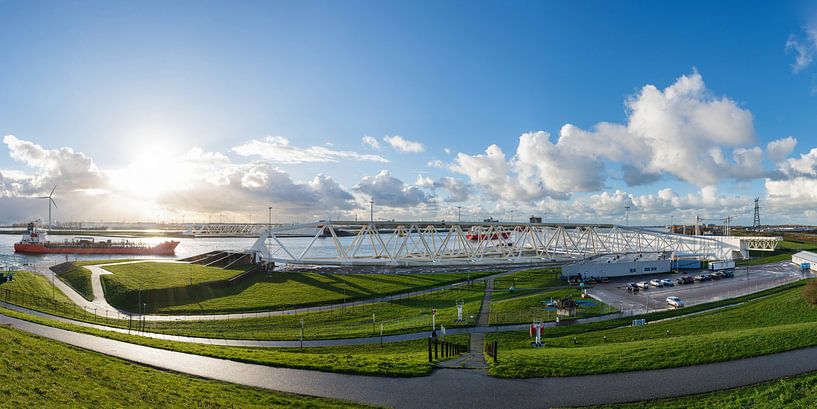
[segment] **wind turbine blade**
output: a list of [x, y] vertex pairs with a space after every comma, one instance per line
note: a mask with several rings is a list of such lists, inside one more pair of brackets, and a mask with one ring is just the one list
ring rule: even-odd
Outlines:
[[50, 202], [52, 203], [55, 208], [57, 208], [57, 206], [54, 200], [53, 199], [49, 197]]
[[53, 194], [57, 186], [55, 185], [50, 194], [49, 195], [50, 198]]
[[51, 198], [49, 196], [41, 196], [36, 198], [44, 199], [42, 198], [49, 199]]

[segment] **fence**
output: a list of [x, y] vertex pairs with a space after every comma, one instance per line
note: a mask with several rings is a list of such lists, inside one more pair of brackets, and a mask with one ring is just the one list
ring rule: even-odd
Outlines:
[[486, 344], [485, 345], [485, 352], [492, 358], [494, 363], [496, 363], [498, 359], [498, 345], [497, 341], [493, 341]]
[[[429, 336], [428, 341], [428, 361], [432, 362], [439, 359], [440, 357], [445, 358], [453, 357], [462, 353], [468, 352], [468, 346], [456, 343], [453, 343], [445, 341], [439, 341], [435, 338]], [[433, 359], [432, 356], [432, 349], [433, 351]]]
[[[51, 297], [44, 297], [0, 287], [0, 300], [22, 307], [69, 319], [139, 332], [147, 332], [177, 336], [243, 339], [272, 339], [287, 340], [379, 336], [432, 329], [432, 307], [417, 307], [418, 304], [442, 307], [436, 314], [436, 324], [451, 327], [474, 326], [480, 304], [472, 300], [465, 308], [463, 322], [458, 322], [454, 299], [461, 298], [460, 292], [470, 291], [473, 299], [482, 299], [482, 293], [465, 287], [451, 286], [435, 291], [423, 291], [413, 295], [395, 295], [387, 297], [390, 301], [352, 303], [336, 308], [321, 307], [307, 308], [292, 313], [266, 312], [193, 316], [175, 320], [169, 318], [131, 314], [99, 308], [85, 308], [72, 303], [58, 301]], [[404, 299], [417, 313], [408, 316], [400, 306]], [[381, 310], [389, 313], [381, 315]]]

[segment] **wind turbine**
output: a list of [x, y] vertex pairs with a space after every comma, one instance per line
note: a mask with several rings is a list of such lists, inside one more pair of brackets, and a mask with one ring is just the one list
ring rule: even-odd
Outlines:
[[48, 226], [49, 230], [51, 228], [52, 218], [51, 213], [52, 215], [51, 207], [52, 203], [55, 208], [58, 207], [53, 199], [53, 194], [56, 188], [56, 184], [48, 196], [42, 196], [37, 198], [44, 199], [48, 199], [49, 208], [48, 217]]

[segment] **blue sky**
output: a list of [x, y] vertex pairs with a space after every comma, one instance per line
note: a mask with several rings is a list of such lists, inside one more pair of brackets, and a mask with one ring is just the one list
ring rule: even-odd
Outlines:
[[[471, 217], [509, 217], [509, 213], [547, 213], [555, 220], [571, 215], [588, 220], [619, 221], [625, 204], [634, 205], [636, 221], [666, 223], [667, 213], [680, 218], [738, 216], [747, 224], [749, 199], [759, 195], [773, 214], [768, 221], [817, 223], [817, 214], [809, 213], [817, 194], [784, 195], [817, 186], [810, 156], [787, 164], [814, 149], [817, 124], [817, 64], [795, 65], [797, 57], [815, 54], [817, 7], [810, 3], [738, 2], [188, 2], [0, 1], [0, 129], [10, 154], [0, 154], [5, 220], [38, 217], [28, 200], [56, 183], [66, 204], [62, 219], [112, 218], [199, 217], [215, 212], [260, 213], [271, 203], [290, 219], [361, 214], [369, 196], [383, 204], [382, 217], [450, 217], [452, 207], [461, 204]], [[690, 98], [705, 111], [715, 109], [711, 102], [726, 99], [734, 112], [748, 112], [750, 129], [725, 129], [729, 142], [695, 134], [698, 149], [720, 146], [728, 163], [735, 149], [761, 148], [763, 160], [747, 164], [765, 171], [747, 176], [716, 159], [709, 170], [721, 176], [695, 180], [683, 170], [622, 158], [634, 154], [659, 154], [634, 148], [610, 158], [605, 144], [553, 147], [565, 123], [590, 132], [600, 121], [627, 125], [632, 105], [648, 84], [664, 91], [684, 76], [699, 78], [705, 88]], [[572, 176], [587, 169], [569, 169], [556, 180], [549, 180], [554, 164], [513, 160], [522, 134], [539, 131], [551, 134], [534, 142], [569, 168], [586, 159], [601, 167], [603, 175]], [[478, 156], [494, 143], [501, 149], [510, 168], [507, 179], [488, 181], [456, 155]], [[767, 143], [791, 136], [798, 142], [783, 158], [768, 160]], [[422, 152], [400, 152], [382, 138], [397, 135], [423, 145]], [[639, 184], [621, 180], [624, 165], [639, 167]], [[329, 153], [330, 161], [311, 160], [314, 147], [359, 155]], [[226, 191], [243, 202], [240, 206], [207, 198]], [[660, 129], [670, 137], [685, 138], [689, 130]], [[506, 183], [533, 186], [510, 192], [495, 185]], [[137, 204], [116, 212], [111, 204], [124, 199]], [[378, 139], [379, 151], [361, 141], [364, 135]], [[179, 174], [170, 181], [157, 181], [164, 172]], [[663, 203], [647, 200], [664, 189]], [[599, 133], [596, 137], [618, 144], [611, 134]], [[90, 202], [100, 203], [92, 215], [86, 210]], [[281, 160], [294, 152], [303, 160]], [[377, 155], [381, 160], [361, 159], [361, 155]], [[576, 181], [576, 190], [559, 181]], [[648, 139], [654, 129], [637, 134]]]

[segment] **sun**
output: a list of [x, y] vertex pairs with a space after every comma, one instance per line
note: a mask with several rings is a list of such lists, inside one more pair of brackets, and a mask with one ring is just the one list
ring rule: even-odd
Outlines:
[[112, 179], [117, 188], [135, 198], [142, 199], [155, 199], [163, 194], [177, 189], [179, 185], [181, 176], [178, 161], [165, 150], [157, 146], [145, 146], [133, 155], [133, 160], [125, 167], [115, 172]]

